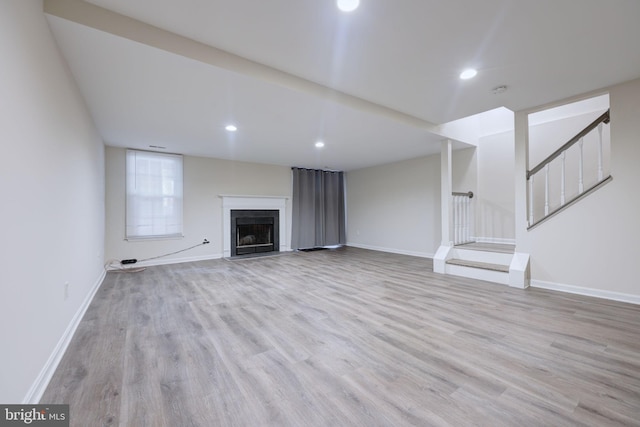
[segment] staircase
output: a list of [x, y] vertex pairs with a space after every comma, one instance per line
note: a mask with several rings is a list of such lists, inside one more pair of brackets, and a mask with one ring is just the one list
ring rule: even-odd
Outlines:
[[529, 278], [529, 255], [515, 252], [515, 245], [505, 244], [475, 242], [470, 231], [473, 229], [474, 213], [475, 209], [472, 204], [473, 192], [451, 192], [452, 221], [451, 234], [453, 241], [449, 243], [441, 245], [434, 257], [434, 272], [478, 279], [521, 288], [528, 288]]
[[[526, 187], [524, 195], [521, 190], [516, 192], [517, 207], [527, 216], [526, 226], [527, 232], [613, 180], [609, 171], [610, 121], [610, 112], [608, 109], [532, 169], [525, 165]], [[441, 176], [442, 242], [433, 259], [434, 273], [454, 275], [488, 281], [520, 288], [528, 288], [530, 280], [530, 254], [515, 251], [515, 245], [473, 242], [473, 232], [475, 220], [474, 192], [452, 192], [451, 141], [441, 146]], [[526, 250], [526, 243], [519, 245], [520, 250]]]

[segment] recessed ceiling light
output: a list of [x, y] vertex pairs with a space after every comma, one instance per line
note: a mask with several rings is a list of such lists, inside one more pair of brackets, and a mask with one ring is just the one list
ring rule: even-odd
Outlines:
[[230, 124], [225, 127], [226, 130], [230, 132], [235, 132], [237, 129], [238, 128], [234, 125]]
[[320, 141], [319, 141], [315, 143], [315, 147], [317, 148], [321, 148], [325, 146], [324, 142]]
[[360, 0], [337, 0], [337, 6], [341, 11], [346, 12], [350, 12], [356, 9], [359, 5]]
[[465, 80], [470, 79], [476, 76], [477, 74], [477, 70], [475, 69], [470, 68], [465, 70], [460, 74], [459, 78]]

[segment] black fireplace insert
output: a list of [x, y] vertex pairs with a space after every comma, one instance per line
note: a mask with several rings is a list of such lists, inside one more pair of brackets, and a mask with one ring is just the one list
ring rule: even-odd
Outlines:
[[231, 257], [237, 256], [257, 254], [263, 254], [279, 251], [279, 210], [231, 210]]

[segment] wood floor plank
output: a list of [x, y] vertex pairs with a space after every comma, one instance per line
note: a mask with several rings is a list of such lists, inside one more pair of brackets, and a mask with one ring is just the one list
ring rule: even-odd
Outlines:
[[140, 273], [109, 273], [100, 287], [44, 395], [42, 403], [70, 403], [72, 426], [450, 426], [473, 425], [509, 426], [640, 425], [640, 306], [538, 289], [521, 290], [471, 279], [433, 274], [431, 260], [352, 248], [284, 254], [280, 256], [237, 260], [216, 260], [151, 267]]

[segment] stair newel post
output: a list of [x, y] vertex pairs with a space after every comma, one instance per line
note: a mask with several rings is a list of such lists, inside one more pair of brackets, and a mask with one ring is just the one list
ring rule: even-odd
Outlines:
[[561, 179], [560, 186], [561, 184], [560, 193], [560, 203], [562, 207], [565, 203], [565, 192], [566, 194], [565, 187], [566, 187], [565, 180], [566, 180], [565, 167], [566, 151], [563, 151], [561, 155]]
[[444, 140], [441, 144], [440, 158], [441, 212], [441, 243], [436, 253], [433, 258], [433, 272], [441, 274], [446, 274], [446, 261], [452, 257], [452, 253], [454, 234], [454, 217], [453, 213], [454, 205], [452, 190], [452, 140]]
[[597, 126], [599, 136], [598, 143], [598, 170], [597, 168], [598, 176], [598, 182], [603, 180], [603, 124], [601, 123]]
[[583, 146], [584, 138], [581, 138], [578, 143], [579, 149], [579, 170], [578, 189], [578, 193], [581, 194], [584, 192], [584, 155]]
[[549, 214], [549, 168], [550, 164], [548, 162], [545, 166], [545, 199], [544, 208], [545, 216]]
[[534, 222], [534, 205], [533, 207], [534, 201], [534, 175], [529, 176], [529, 225], [532, 225]]
[[[441, 144], [441, 221], [441, 247], [449, 247], [453, 246], [454, 228], [454, 204], [452, 192], [452, 140], [444, 140]], [[439, 272], [444, 273], [444, 271]]]

